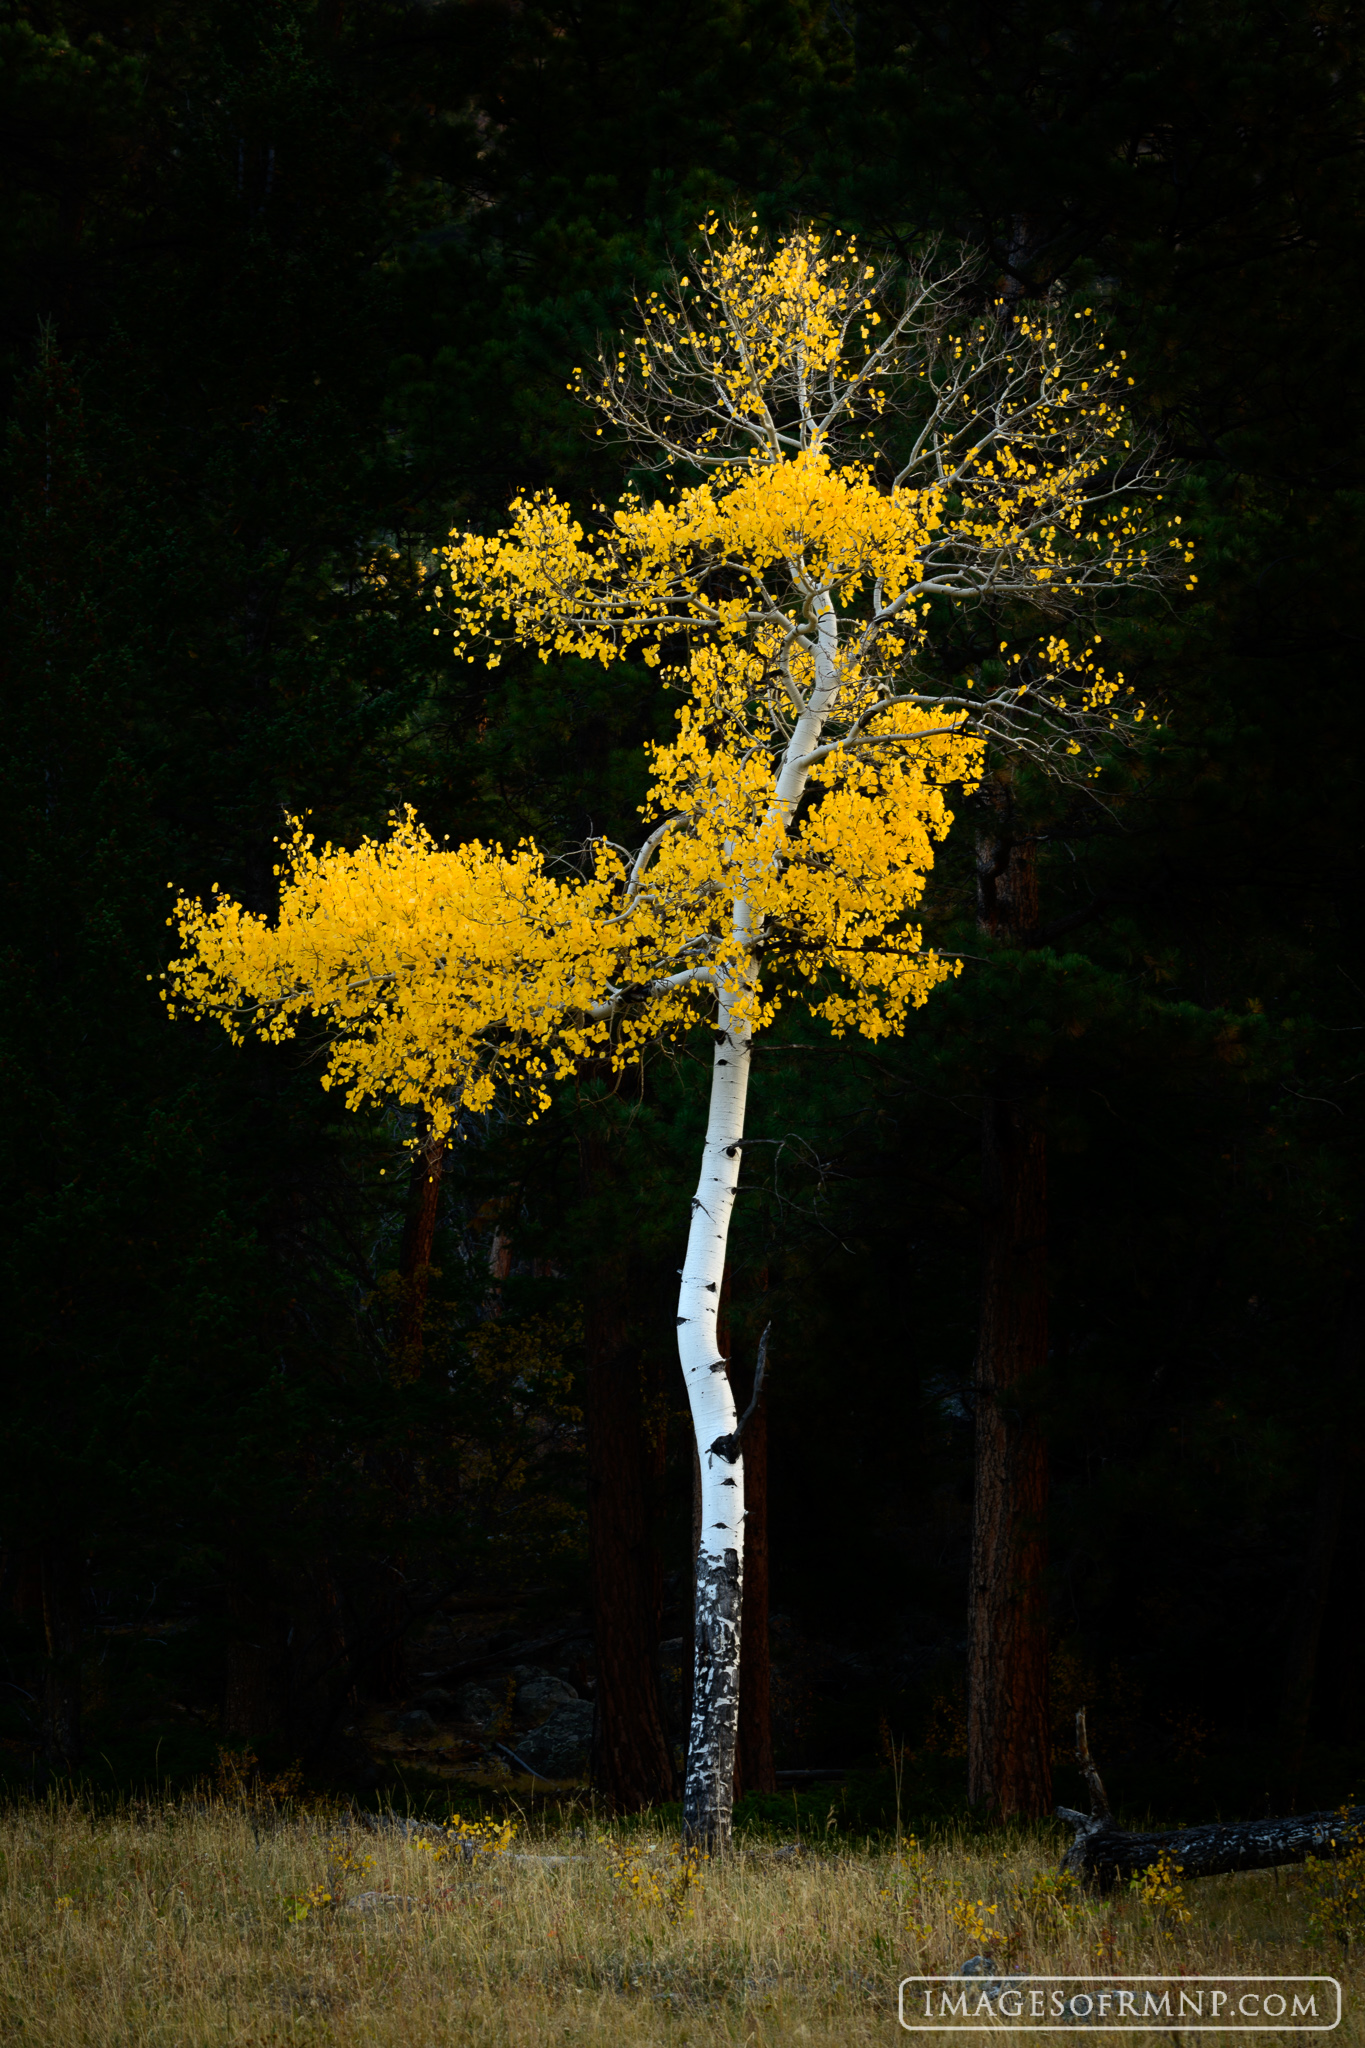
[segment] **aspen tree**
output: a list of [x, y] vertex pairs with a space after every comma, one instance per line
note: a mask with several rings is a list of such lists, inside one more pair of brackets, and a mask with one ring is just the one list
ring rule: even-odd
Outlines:
[[[706, 222], [693, 265], [637, 302], [635, 325], [571, 386], [656, 478], [585, 521], [548, 491], [516, 499], [499, 534], [455, 533], [426, 568], [433, 629], [459, 657], [497, 665], [506, 641], [593, 660], [643, 659], [679, 697], [675, 735], [651, 748], [645, 832], [634, 848], [594, 840], [577, 869], [553, 871], [537, 847], [438, 846], [409, 810], [385, 838], [347, 852], [297, 831], [281, 863], [281, 910], [272, 924], [218, 894], [173, 909], [186, 949], [170, 970], [169, 1003], [279, 1041], [320, 1020], [328, 1036], [325, 1082], [351, 1103], [394, 1103], [426, 1114], [436, 1142], [503, 1095], [537, 1115], [582, 1060], [632, 1063], [647, 1045], [705, 1024], [713, 1036], [709, 1111], [680, 1281], [676, 1335], [702, 1472], [693, 1692], [684, 1813], [687, 1837], [716, 1851], [728, 1843], [738, 1703], [744, 1511], [743, 1438], [715, 1330], [730, 1218], [740, 1177], [752, 1048], [783, 1002], [799, 1001], [837, 1034], [890, 1035], [959, 964], [926, 949], [913, 914], [950, 816], [948, 791], [976, 783], [992, 736], [1077, 775], [1133, 711], [1121, 678], [1105, 674], [1093, 635], [1075, 644], [1058, 628], [1120, 585], [1166, 580], [1190, 555], [1161, 509], [1159, 476], [1126, 411], [1126, 371], [1086, 319], [1054, 308], [970, 310], [974, 264], [866, 262], [854, 241], [798, 230], [768, 250], [753, 230]], [[935, 605], [1002, 607], [1023, 602], [1048, 616], [1050, 630], [948, 687], [932, 680], [929, 645]], [[834, 1473], [826, 1513], [837, 1544], [841, 1485]]]

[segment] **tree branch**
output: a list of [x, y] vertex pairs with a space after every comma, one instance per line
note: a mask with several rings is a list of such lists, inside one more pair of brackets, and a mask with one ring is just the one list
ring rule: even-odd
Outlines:
[[709, 1447], [710, 1454], [723, 1456], [729, 1463], [735, 1463], [740, 1455], [742, 1433], [756, 1411], [763, 1387], [767, 1362], [768, 1345], [771, 1327], [770, 1323], [765, 1327], [759, 1343], [752, 1396], [747, 1407], [732, 1433], [717, 1438]]

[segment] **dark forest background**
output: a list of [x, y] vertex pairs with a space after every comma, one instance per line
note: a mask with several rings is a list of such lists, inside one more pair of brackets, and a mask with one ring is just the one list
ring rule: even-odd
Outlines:
[[[0, 390], [3, 394], [0, 1114], [4, 1344], [0, 1737], [16, 1788], [77, 1767], [125, 1786], [206, 1769], [224, 1742], [344, 1784], [426, 1784], [422, 1754], [367, 1739], [438, 1673], [543, 1644], [590, 1696], [602, 1598], [588, 1556], [605, 1455], [636, 1491], [654, 1636], [686, 1640], [691, 1474], [670, 1308], [702, 1118], [705, 1063], [662, 1056], [615, 1092], [588, 1077], [531, 1130], [491, 1120], [445, 1158], [429, 1251], [403, 1122], [341, 1114], [307, 1056], [164, 1021], [168, 883], [270, 906], [274, 835], [301, 810], [326, 837], [355, 838], [410, 801], [433, 832], [568, 845], [592, 829], [628, 838], [666, 706], [649, 674], [509, 659], [493, 676], [442, 657], [419, 603], [361, 573], [380, 545], [415, 553], [543, 483], [584, 502], [619, 488], [621, 455], [586, 431], [565, 379], [715, 206], [753, 209], [771, 232], [802, 216], [902, 249], [937, 231], [975, 243], [1026, 293], [1060, 283], [1095, 300], [1174, 459], [1200, 583], [1173, 607], [1140, 602], [1105, 627], [1110, 648], [1165, 721], [1103, 807], [1015, 784], [1011, 829], [1037, 866], [1037, 914], [982, 931], [970, 805], [932, 876], [926, 929], [972, 957], [901, 1040], [871, 1048], [791, 1023], [760, 1055], [728, 1302], [737, 1380], [772, 1324], [767, 1425], [774, 1735], [778, 1768], [860, 1769], [874, 1805], [903, 1750], [907, 1806], [962, 1798], [974, 1360], [990, 1214], [982, 1176], [982, 1101], [1027, 1098], [1047, 1149], [1048, 1366], [1028, 1395], [1051, 1462], [1047, 1604], [1057, 1758], [1080, 1703], [1115, 1800], [1171, 1818], [1345, 1799], [1365, 1770], [1361, 1104], [1365, 1089], [1361, 338], [1365, 247], [1359, 9], [1303, 0], [681, 0], [405, 5], [379, 0], [135, 0], [89, 5], [0, 4]], [[831, 1543], [830, 1456], [854, 1472], [849, 1542]]]

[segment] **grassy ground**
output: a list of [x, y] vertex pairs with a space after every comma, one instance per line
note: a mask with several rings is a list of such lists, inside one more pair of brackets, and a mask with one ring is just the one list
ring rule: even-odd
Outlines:
[[897, 2041], [896, 1986], [905, 1973], [951, 1971], [983, 1949], [1008, 1966], [1037, 1972], [1328, 1972], [1343, 1978], [1348, 2013], [1337, 2039], [1365, 2042], [1358, 1972], [1342, 1948], [1355, 1916], [1356, 1868], [1222, 1878], [1182, 1887], [1178, 1872], [1153, 1872], [1140, 1888], [1110, 1900], [1084, 1899], [1055, 1874], [1060, 1837], [868, 1845], [829, 1837], [799, 1846], [750, 1841], [723, 1865], [690, 1865], [662, 1833], [612, 1831], [591, 1819], [405, 1833], [393, 1826], [374, 1832], [343, 1814], [295, 1813], [262, 1800], [217, 1800], [94, 1812], [74, 1804], [19, 1805], [0, 1815], [0, 2039], [63, 2048], [207, 2048], [207, 2044], [335, 2043], [367, 2048], [435, 2048], [435, 2044], [682, 2044], [855, 2044]]

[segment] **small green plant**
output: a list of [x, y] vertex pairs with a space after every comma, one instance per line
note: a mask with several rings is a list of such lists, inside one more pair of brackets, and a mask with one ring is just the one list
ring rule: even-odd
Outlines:
[[1028, 1883], [1017, 1885], [1015, 1895], [1015, 1909], [1028, 1915], [1041, 1932], [1060, 1933], [1072, 1924], [1072, 1919], [1081, 1902], [1081, 1888], [1078, 1878], [1070, 1871], [1049, 1871], [1034, 1872]]
[[302, 1769], [297, 1763], [269, 1777], [263, 1775], [257, 1754], [248, 1746], [236, 1749], [219, 1745], [213, 1783], [215, 1795], [225, 1803], [252, 1809], [295, 1801], [302, 1785]]
[[997, 1936], [997, 1930], [990, 1921], [999, 1909], [995, 1903], [988, 1905], [981, 1899], [973, 1900], [965, 1897], [956, 1901], [949, 1909], [949, 1920], [976, 1950], [983, 1953], [988, 1952]]
[[335, 1903], [334, 1895], [323, 1883], [312, 1885], [305, 1893], [287, 1894], [284, 1899], [285, 1915], [290, 1924], [301, 1924], [312, 1914], [320, 1913], [332, 1907]]
[[457, 1812], [434, 1835], [417, 1837], [415, 1845], [439, 1864], [458, 1859], [471, 1860], [477, 1856], [506, 1854], [516, 1833], [516, 1822], [510, 1818], [465, 1820]]
[[1340, 1944], [1343, 1955], [1349, 1955], [1352, 1943], [1365, 1931], [1365, 1847], [1355, 1847], [1333, 1858], [1307, 1858], [1295, 1881], [1308, 1902], [1307, 1939], [1316, 1946], [1333, 1939]]
[[927, 1862], [916, 1836], [910, 1833], [893, 1862], [891, 1883], [881, 1890], [881, 1897], [894, 1899], [897, 1908], [906, 1911], [905, 1932], [914, 1945], [922, 1948], [931, 1940], [934, 1931], [930, 1917], [932, 1902], [943, 1889], [942, 1882]]
[[348, 1888], [348, 1880], [354, 1878], [363, 1880], [374, 1867], [375, 1859], [371, 1854], [360, 1854], [343, 1838], [335, 1838], [328, 1843], [328, 1873], [326, 1882], [330, 1888], [333, 1903], [341, 1903]]
[[1142, 1910], [1141, 1925], [1168, 1939], [1174, 1939], [1177, 1932], [1192, 1920], [1192, 1912], [1186, 1904], [1183, 1885], [1179, 1881], [1184, 1866], [1174, 1863], [1163, 1851], [1155, 1862], [1129, 1880], [1129, 1891]]
[[701, 1864], [707, 1859], [696, 1846], [675, 1843], [670, 1853], [675, 1867], [670, 1872], [645, 1862], [643, 1852], [632, 1845], [620, 1845], [615, 1850], [612, 1869], [620, 1893], [642, 1909], [660, 1908], [668, 1924], [675, 1925], [694, 1915], [695, 1907], [688, 1903], [693, 1893], [702, 1890]]
[[1095, 1957], [1106, 1971], [1114, 1970], [1122, 1957], [1118, 1942], [1117, 1931], [1112, 1921], [1100, 1925], [1093, 1952]]

